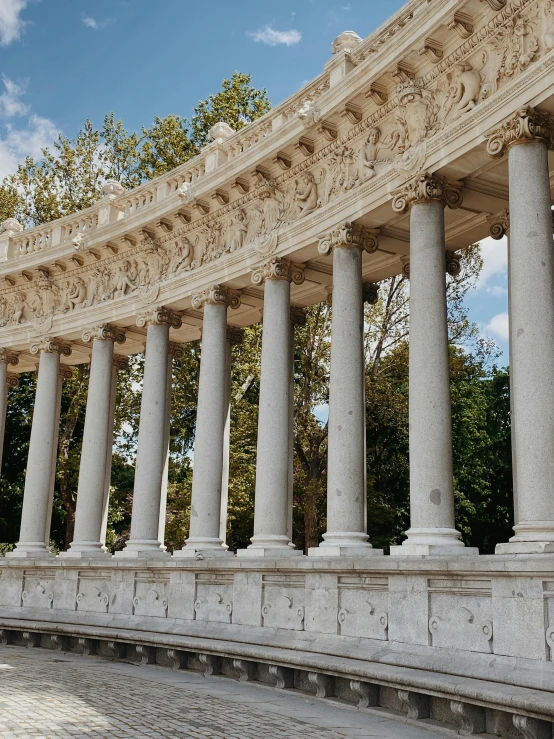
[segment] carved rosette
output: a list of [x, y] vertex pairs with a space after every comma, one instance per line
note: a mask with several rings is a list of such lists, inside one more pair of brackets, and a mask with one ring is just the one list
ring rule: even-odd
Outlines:
[[6, 379], [6, 384], [8, 388], [13, 387], [17, 387], [19, 383], [19, 379], [17, 375], [10, 373], [8, 373]]
[[272, 280], [285, 280], [293, 283], [299, 285], [303, 283], [305, 278], [304, 271], [304, 266], [282, 258], [274, 258], [252, 271], [251, 280], [254, 285], [262, 285], [265, 281]]
[[136, 325], [141, 328], [147, 327], [151, 325], [167, 325], [175, 329], [179, 329], [182, 325], [182, 320], [176, 313], [164, 307], [156, 307], [147, 312], [139, 315], [136, 320]]
[[379, 286], [374, 283], [363, 283], [362, 287], [363, 293], [363, 299], [364, 303], [368, 303], [374, 305], [378, 303], [379, 297]]
[[124, 330], [116, 326], [109, 324], [101, 324], [89, 329], [84, 330], [82, 334], [82, 338], [85, 343], [89, 343], [95, 340], [110, 340], [121, 344], [126, 341], [126, 335]]
[[19, 361], [18, 355], [6, 349], [0, 349], [0, 362], [15, 366]]
[[488, 218], [490, 230], [490, 235], [494, 240], [499, 240], [508, 235], [510, 227], [510, 218], [509, 209], [505, 209], [497, 214]]
[[72, 350], [70, 345], [57, 338], [46, 336], [30, 344], [30, 353], [36, 355], [42, 353], [58, 353], [64, 356], [70, 356]]
[[327, 255], [337, 248], [347, 248], [349, 247], [360, 248], [370, 253], [376, 252], [378, 245], [379, 229], [371, 229], [355, 224], [347, 222], [330, 232], [319, 240], [318, 249], [319, 253], [323, 255]]
[[73, 375], [73, 368], [72, 366], [60, 364], [59, 370], [58, 373], [60, 378], [63, 379], [71, 379]]
[[240, 291], [232, 289], [222, 285], [213, 285], [203, 291], [192, 296], [192, 308], [200, 310], [206, 305], [226, 305], [234, 310], [239, 307], [241, 302], [241, 295]]
[[183, 345], [173, 342], [169, 342], [169, 346], [168, 350], [170, 358], [179, 360], [183, 358], [185, 349]]
[[243, 342], [244, 336], [244, 329], [228, 326], [226, 336], [228, 342], [232, 345], [239, 345]]
[[115, 354], [113, 357], [113, 365], [118, 371], [127, 369], [129, 364], [129, 359], [125, 356]]
[[531, 107], [523, 107], [515, 115], [506, 121], [497, 129], [487, 134], [487, 153], [494, 158], [501, 158], [511, 146], [535, 140], [544, 140], [550, 149], [554, 148], [554, 117], [549, 113], [541, 111]]
[[421, 173], [404, 184], [401, 188], [394, 192], [392, 206], [394, 211], [398, 213], [406, 213], [413, 205], [429, 202], [439, 202], [453, 209], [460, 207], [463, 201], [462, 192], [463, 182], [452, 182], [441, 176], [428, 173]]
[[459, 275], [461, 271], [461, 255], [457, 253], [450, 251], [446, 251], [446, 271], [450, 276], [455, 277]]
[[290, 321], [293, 326], [302, 326], [306, 325], [307, 321], [307, 317], [306, 310], [295, 306], [290, 306]]

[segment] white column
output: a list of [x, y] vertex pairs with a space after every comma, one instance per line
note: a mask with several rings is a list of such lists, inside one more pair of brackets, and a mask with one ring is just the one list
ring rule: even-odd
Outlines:
[[221, 492], [222, 484], [224, 431], [228, 407], [226, 360], [227, 334], [227, 311], [229, 306], [237, 308], [240, 302], [238, 293], [222, 286], [216, 285], [193, 297], [193, 307], [204, 310], [196, 431], [194, 450], [193, 477], [189, 536], [183, 549], [174, 552], [174, 557], [194, 557], [199, 553], [204, 557], [218, 557], [230, 554], [220, 535]]
[[322, 254], [333, 253], [332, 328], [328, 436], [327, 531], [323, 536], [324, 542], [318, 547], [310, 548], [309, 556], [365, 556], [382, 555], [382, 550], [373, 550], [367, 536], [366, 503], [365, 387], [363, 298], [362, 277], [362, 253], [364, 249], [373, 250], [377, 249], [377, 236], [375, 232], [350, 224], [346, 224], [320, 241], [319, 250]]
[[392, 207], [398, 212], [410, 211], [410, 259], [409, 264], [410, 292], [409, 379], [410, 529], [406, 532], [408, 537], [401, 546], [391, 547], [391, 556], [479, 554], [477, 549], [466, 549], [455, 526], [453, 476], [451, 402], [446, 290], [446, 259], [444, 210], [446, 203], [455, 208], [461, 204], [461, 183], [448, 183], [442, 178], [426, 174], [413, 179], [395, 199]]
[[39, 354], [39, 367], [24, 492], [20, 538], [14, 550], [6, 555], [10, 557], [44, 557], [51, 556], [48, 545], [55, 470], [56, 465], [61, 394], [60, 355], [69, 356], [71, 349], [69, 345], [51, 337], [47, 337], [31, 345], [31, 354]]
[[106, 499], [105, 492], [107, 467], [111, 465], [111, 448], [108, 443], [112, 437], [115, 399], [112, 386], [114, 369], [114, 342], [124, 343], [125, 333], [115, 326], [104, 324], [83, 332], [83, 341], [93, 343], [79, 476], [74, 534], [74, 539], [68, 551], [60, 554], [61, 557], [104, 557], [111, 556], [106, 550], [102, 536]]
[[297, 325], [302, 326], [306, 324], [306, 310], [291, 305], [290, 312], [291, 327], [290, 336], [290, 361], [289, 359], [290, 373], [289, 408], [289, 460], [288, 483], [287, 506], [287, 535], [290, 541], [289, 546], [293, 548], [295, 546], [292, 541], [293, 533], [294, 479], [294, 384], [294, 363], [295, 341], [295, 328]]
[[[509, 175], [510, 251], [509, 265], [512, 380], [514, 452], [514, 488], [517, 492], [515, 536], [507, 543], [498, 544], [496, 552], [502, 554], [554, 553], [554, 255], [547, 138], [551, 138], [554, 121], [549, 115], [530, 109], [519, 112], [504, 134], [502, 144], [508, 147]], [[489, 153], [498, 154], [493, 147], [489, 140]]]
[[130, 558], [150, 558], [167, 556], [163, 542], [159, 540], [163, 481], [167, 455], [167, 422], [168, 404], [167, 400], [168, 366], [170, 362], [169, 345], [169, 329], [181, 327], [181, 319], [174, 313], [164, 308], [156, 308], [137, 318], [137, 327], [147, 327], [146, 350], [135, 477], [130, 538], [124, 550], [116, 552], [116, 556]]
[[3, 447], [4, 443], [6, 422], [8, 393], [9, 387], [17, 386], [18, 382], [17, 376], [8, 373], [8, 369], [9, 365], [15, 365], [19, 362], [17, 355], [5, 349], [0, 349], [0, 472], [2, 465]]
[[258, 431], [254, 525], [252, 543], [247, 549], [236, 552], [239, 556], [262, 557], [301, 556], [302, 552], [293, 548], [289, 534], [290, 446], [290, 405], [292, 361], [290, 297], [291, 283], [300, 284], [304, 281], [303, 267], [277, 257], [253, 272], [252, 280], [255, 285], [265, 284]]

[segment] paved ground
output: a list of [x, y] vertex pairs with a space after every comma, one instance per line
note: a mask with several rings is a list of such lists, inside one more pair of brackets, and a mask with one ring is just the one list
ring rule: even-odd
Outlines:
[[28, 737], [35, 739], [71, 738], [122, 739], [143, 737], [170, 739], [176, 738], [273, 739], [285, 737], [304, 737], [308, 739], [335, 739], [339, 737], [372, 737], [379, 739], [436, 739], [437, 733], [331, 703], [310, 699], [298, 693], [281, 691], [220, 677], [206, 678], [199, 674], [186, 671], [174, 672], [169, 669], [152, 666], [142, 667], [46, 650], [3, 646], [0, 650], [0, 738], [5, 739]]

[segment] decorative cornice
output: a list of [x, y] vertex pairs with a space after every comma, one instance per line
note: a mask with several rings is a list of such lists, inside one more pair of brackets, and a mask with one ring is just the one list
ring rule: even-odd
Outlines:
[[152, 325], [165, 325], [178, 330], [182, 325], [182, 320], [176, 313], [162, 306], [159, 306], [139, 315], [136, 320], [137, 327], [143, 328]]
[[446, 251], [446, 271], [450, 276], [455, 277], [459, 275], [461, 271], [461, 263], [462, 255], [458, 253], [450, 251]]
[[499, 240], [508, 235], [510, 228], [510, 216], [509, 209], [504, 209], [499, 213], [488, 218], [490, 235], [494, 240]]
[[364, 303], [368, 303], [374, 305], [378, 303], [379, 299], [379, 288], [378, 284], [374, 283], [362, 283], [363, 299]]
[[72, 350], [69, 344], [57, 338], [47, 336], [37, 340], [30, 345], [30, 350], [31, 354], [50, 353], [57, 353], [64, 356], [70, 356]]
[[12, 373], [8, 373], [6, 379], [6, 384], [8, 388], [12, 387], [17, 387], [19, 383], [19, 376]]
[[183, 345], [173, 342], [169, 342], [168, 352], [171, 358], [179, 360], [184, 356], [185, 349]]
[[252, 270], [251, 280], [254, 285], [262, 285], [265, 281], [276, 280], [284, 280], [299, 285], [303, 283], [305, 278], [304, 272], [305, 266], [282, 258], [274, 258]]
[[360, 225], [347, 222], [340, 226], [319, 239], [318, 250], [321, 255], [327, 255], [337, 248], [347, 248], [349, 247], [360, 248], [370, 253], [376, 252], [378, 245], [379, 229], [370, 229]]
[[114, 354], [113, 359], [113, 365], [118, 371], [127, 369], [129, 365], [129, 360], [127, 356], [120, 355]]
[[487, 134], [487, 153], [494, 158], [501, 158], [511, 146], [535, 140], [545, 141], [549, 148], [554, 148], [554, 117], [549, 113], [527, 106], [519, 109], [517, 113], [506, 121], [498, 128]]
[[111, 324], [106, 324], [95, 325], [93, 328], [84, 330], [82, 333], [82, 338], [84, 342], [89, 343], [95, 340], [110, 340], [121, 344], [126, 342], [126, 335], [124, 330]]
[[58, 370], [58, 374], [61, 379], [71, 379], [73, 376], [73, 366], [65, 365], [61, 363]]
[[192, 296], [192, 308], [200, 310], [206, 305], [225, 305], [231, 308], [235, 309], [239, 307], [241, 302], [241, 292], [222, 285], [217, 284], [211, 286], [203, 291]]
[[438, 202], [453, 209], [461, 206], [463, 200], [462, 191], [463, 183], [458, 181], [452, 182], [441, 176], [424, 172], [411, 179], [393, 193], [393, 199], [392, 206], [394, 211], [398, 213], [406, 213], [413, 205], [429, 202]]
[[0, 362], [5, 363], [9, 365], [17, 365], [19, 361], [18, 355], [12, 352], [7, 349], [2, 348], [0, 351]]
[[293, 326], [302, 326], [306, 325], [307, 321], [307, 314], [306, 309], [294, 306], [290, 306], [290, 321]]
[[244, 336], [244, 329], [235, 327], [228, 326], [226, 336], [228, 342], [232, 345], [239, 345], [243, 342]]

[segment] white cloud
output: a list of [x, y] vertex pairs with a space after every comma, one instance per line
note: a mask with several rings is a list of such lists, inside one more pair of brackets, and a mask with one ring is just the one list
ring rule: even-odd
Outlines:
[[302, 38], [301, 32], [295, 29], [293, 29], [286, 31], [279, 31], [268, 25], [253, 32], [246, 33], [256, 42], [272, 46], [274, 46], [281, 44], [289, 46], [299, 43]]
[[490, 237], [480, 242], [483, 261], [483, 267], [477, 285], [478, 290], [487, 288], [492, 280], [497, 277], [507, 279], [507, 238], [497, 242]]
[[508, 294], [507, 286], [501, 285], [494, 285], [486, 287], [486, 291], [487, 293], [496, 298], [503, 298]]
[[82, 21], [85, 26], [93, 30], [97, 31], [102, 29], [106, 27], [111, 24], [114, 20], [108, 18], [101, 21], [96, 20], [96, 19], [90, 16], [83, 16]]
[[19, 84], [8, 78], [4, 75], [1, 75], [5, 90], [0, 96], [0, 118], [6, 119], [24, 115], [28, 112], [28, 106], [23, 103], [20, 98], [24, 95], [26, 91], [27, 81]]
[[485, 328], [484, 330], [486, 334], [491, 334], [503, 340], [508, 341], [509, 339], [509, 317], [508, 313], [502, 313], [493, 317]]
[[19, 16], [28, 4], [28, 0], [1, 0], [0, 5], [0, 45], [7, 46], [12, 42], [19, 39], [26, 22]]

